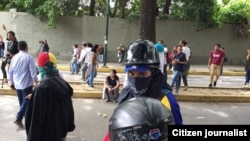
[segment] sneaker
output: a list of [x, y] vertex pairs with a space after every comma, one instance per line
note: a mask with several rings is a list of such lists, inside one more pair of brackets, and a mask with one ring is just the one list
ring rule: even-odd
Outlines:
[[113, 102], [113, 103], [117, 103], [118, 101], [114, 99]]
[[4, 78], [4, 83], [8, 83], [8, 79], [6, 78]]
[[108, 99], [103, 100], [106, 102], [107, 102], [111, 101]]
[[213, 84], [214, 86], [215, 87], [217, 82], [215, 80]]
[[17, 120], [16, 120], [13, 122], [21, 128], [24, 128], [24, 126], [21, 121]]
[[212, 88], [212, 84], [208, 84], [210, 85], [207, 87]]
[[188, 88], [188, 86], [185, 86], [184, 89], [185, 92]]
[[243, 85], [247, 88], [248, 86], [249, 88], [249, 84], [248, 84]]
[[89, 86], [89, 82], [88, 81], [84, 81], [88, 84]]

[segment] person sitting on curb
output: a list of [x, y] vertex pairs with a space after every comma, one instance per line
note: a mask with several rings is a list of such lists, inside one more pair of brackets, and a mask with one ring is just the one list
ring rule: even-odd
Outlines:
[[110, 72], [110, 75], [107, 76], [104, 82], [104, 94], [103, 92], [105, 102], [109, 102], [110, 100], [110, 94], [113, 94], [114, 95], [113, 102], [116, 103], [119, 95], [119, 89], [120, 85], [119, 78], [117, 75], [117, 71], [114, 69], [113, 68]]

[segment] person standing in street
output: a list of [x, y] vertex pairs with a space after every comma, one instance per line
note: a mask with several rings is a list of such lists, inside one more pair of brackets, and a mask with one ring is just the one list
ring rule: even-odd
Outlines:
[[83, 47], [80, 54], [80, 57], [77, 62], [78, 64], [81, 63], [82, 63], [81, 67], [82, 73], [81, 72], [83, 82], [87, 80], [88, 76], [87, 72], [88, 66], [89, 61], [90, 63], [90, 59], [92, 44], [90, 43], [84, 42], [83, 41], [82, 46]]
[[49, 52], [49, 47], [47, 41], [48, 40], [45, 40], [41, 41], [43, 40], [39, 41], [40, 46], [41, 50], [41, 52]]
[[164, 70], [165, 67], [164, 66], [166, 63], [166, 58], [164, 52], [164, 48], [162, 44], [158, 43], [156, 44], [155, 45], [155, 46], [157, 50], [159, 56], [160, 64], [159, 68], [164, 75], [165, 77], [166, 75], [166, 70]]
[[88, 71], [88, 77], [86, 81], [86, 83], [87, 83], [89, 87], [94, 87], [93, 83], [95, 76], [96, 78], [98, 65], [97, 57], [97, 53], [99, 46], [100, 45], [96, 44], [92, 47], [90, 55], [90, 62], [88, 62], [87, 73]]
[[71, 47], [73, 48], [73, 52], [71, 62], [71, 75], [78, 74], [78, 70], [80, 65], [80, 63], [77, 63], [77, 61], [80, 57], [80, 51], [78, 47], [78, 44], [75, 44]]
[[11, 89], [16, 90], [17, 95], [19, 103], [19, 110], [16, 116], [16, 120], [13, 122], [16, 124], [20, 127], [24, 127], [22, 122], [23, 116], [24, 118], [26, 108], [29, 100], [25, 97], [29, 94], [32, 93], [33, 87], [37, 86], [38, 80], [37, 75], [37, 71], [34, 59], [33, 58], [29, 53], [28, 55], [28, 46], [26, 42], [21, 40], [18, 44], [19, 52], [12, 58], [9, 70], [10, 85]]
[[104, 46], [103, 48], [102, 44], [99, 44], [98, 53], [98, 61], [101, 63], [103, 63], [104, 51]]
[[15, 34], [13, 31], [7, 31], [7, 29], [5, 25], [3, 25], [3, 30], [6, 31], [7, 35], [7, 39], [6, 37], [3, 41], [4, 41], [5, 48], [4, 46], [4, 53], [3, 60], [1, 65], [1, 69], [3, 74], [3, 81], [4, 83], [8, 83], [7, 75], [6, 66], [8, 63], [10, 66], [11, 59], [14, 55], [18, 53], [19, 49], [18, 51], [18, 43], [16, 39]]
[[186, 60], [187, 64], [184, 65], [184, 69], [182, 73], [180, 74], [179, 79], [179, 84], [180, 82], [179, 86], [181, 86], [181, 79], [183, 80], [184, 86], [184, 90], [185, 92], [188, 88], [188, 83], [187, 78], [189, 71], [190, 67], [191, 51], [189, 47], [187, 46], [188, 42], [184, 40], [181, 40], [179, 43], [180, 46], [182, 46], [182, 51], [185, 55], [186, 56]]
[[[210, 71], [210, 82], [208, 87], [211, 88], [213, 83], [214, 88], [217, 84], [217, 82], [220, 76], [221, 69], [222, 63], [223, 65], [225, 53], [220, 49], [221, 47], [222, 46], [218, 43], [214, 45], [214, 49], [210, 52], [208, 63], [208, 68]], [[214, 75], [216, 76], [215, 81], [214, 79]]]
[[74, 116], [74, 110], [72, 102], [73, 89], [60, 75], [57, 69], [56, 58], [52, 53], [43, 52], [38, 55], [37, 61], [38, 69], [42, 79], [40, 83], [29, 96], [30, 101], [27, 107], [25, 118], [25, 124], [27, 137], [27, 141], [66, 141], [67, 133], [72, 131], [75, 129]]
[[172, 66], [172, 62], [173, 58], [177, 52], [177, 46], [179, 45], [175, 45], [175, 47], [174, 45], [171, 51], [170, 51], [168, 55], [168, 60], [167, 58], [169, 66], [168, 70], [171, 70], [173, 65]]
[[5, 45], [3, 41], [3, 37], [0, 35], [0, 58], [3, 58], [4, 54], [4, 51]]
[[159, 52], [160, 62], [160, 67], [161, 69], [161, 64], [163, 64], [163, 66], [162, 71], [166, 79], [166, 82], [168, 78], [167, 75], [167, 67], [168, 63], [167, 60], [169, 53], [168, 54], [168, 49], [166, 43], [165, 45], [163, 40], [159, 40], [158, 43], [162, 45], [164, 48], [163, 52], [164, 56], [164, 60], [161, 56]]
[[117, 47], [117, 55], [118, 63], [121, 63], [122, 62], [125, 50], [124, 46], [122, 44], [118, 44], [120, 45]]
[[187, 63], [185, 54], [182, 51], [182, 46], [180, 45], [179, 44], [177, 48], [177, 52], [174, 56], [172, 61], [173, 69], [173, 75], [171, 85], [171, 87], [174, 87], [174, 85], [176, 90], [175, 93], [178, 94], [180, 85], [179, 80], [180, 74], [184, 72], [186, 68], [186, 65]]
[[245, 87], [249, 87], [250, 75], [250, 49], [247, 49], [247, 53], [245, 63], [245, 73], [246, 71], [245, 77], [245, 81], [244, 85]]

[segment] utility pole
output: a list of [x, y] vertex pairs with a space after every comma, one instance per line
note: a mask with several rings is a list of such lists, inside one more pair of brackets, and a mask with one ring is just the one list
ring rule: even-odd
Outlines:
[[106, 67], [107, 52], [108, 42], [108, 35], [109, 21], [109, 16], [110, 12], [109, 14], [110, 8], [110, 0], [106, 0], [106, 26], [105, 30], [106, 28], [105, 32], [104, 45], [104, 55], [103, 66]]

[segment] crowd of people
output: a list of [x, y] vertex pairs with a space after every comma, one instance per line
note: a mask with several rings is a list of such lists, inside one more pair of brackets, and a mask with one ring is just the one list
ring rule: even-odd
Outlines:
[[[132, 140], [131, 133], [139, 133], [133, 136], [133, 139], [144, 140], [167, 140], [168, 136], [167, 125], [183, 125], [181, 109], [175, 95], [179, 93], [182, 78], [184, 86], [184, 90], [188, 90], [188, 73], [190, 68], [191, 52], [187, 41], [182, 40], [170, 50], [167, 47], [163, 40], [160, 40], [156, 43], [146, 40], [138, 39], [130, 44], [126, 52], [123, 46], [119, 45], [125, 54], [124, 63], [124, 69], [126, 74], [123, 87], [121, 88], [121, 83], [118, 75], [115, 69], [110, 70], [110, 74], [105, 79], [103, 85], [103, 99], [106, 102], [112, 101], [118, 104], [109, 120], [109, 130], [104, 138], [104, 141], [124, 140]], [[67, 133], [74, 131], [75, 127], [74, 118], [74, 108], [72, 102], [73, 89], [67, 81], [63, 79], [58, 70], [56, 58], [49, 50], [47, 40], [39, 42], [42, 48], [37, 57], [36, 63], [32, 55], [28, 53], [28, 44], [24, 41], [17, 41], [14, 31], [8, 31], [4, 25], [3, 28], [7, 33], [7, 37], [0, 36], [0, 40], [3, 44], [4, 48], [3, 59], [1, 67], [3, 75], [3, 81], [9, 84], [11, 89], [16, 91], [19, 104], [19, 108], [14, 122], [19, 128], [25, 128], [28, 141], [60, 140], [66, 141]], [[81, 73], [82, 80], [87, 83], [89, 87], [94, 87], [94, 79], [97, 75], [98, 62], [103, 62], [103, 56], [104, 50], [101, 44], [94, 44], [87, 42], [83, 42], [81, 47], [73, 43], [70, 66], [70, 71], [71, 75], [77, 74]], [[215, 87], [222, 72], [223, 65], [228, 59], [223, 48], [218, 42], [209, 54], [208, 67], [211, 70], [209, 88]], [[250, 79], [250, 50], [247, 50], [246, 63], [245, 69], [246, 73], [246, 77], [245, 86], [248, 87]], [[167, 82], [167, 70], [172, 68], [173, 74], [171, 83]], [[38, 83], [38, 73], [42, 77]], [[118, 62], [121, 62], [121, 56], [118, 56]], [[9, 83], [7, 77], [7, 73], [9, 73]], [[25, 117], [25, 124], [22, 123]], [[10, 67], [6, 70], [6, 65]], [[132, 116], [135, 112], [137, 116]]]
[[98, 63], [99, 63], [103, 62], [103, 58], [104, 50], [103, 46], [100, 44], [95, 44], [88, 42], [82, 42], [82, 46], [80, 48], [77, 43], [72, 46], [71, 56], [72, 58], [70, 62], [70, 71], [71, 75], [78, 74], [81, 72], [81, 77], [82, 81], [87, 83], [89, 86], [90, 87], [94, 87], [93, 83], [94, 79], [97, 75], [97, 73]]

